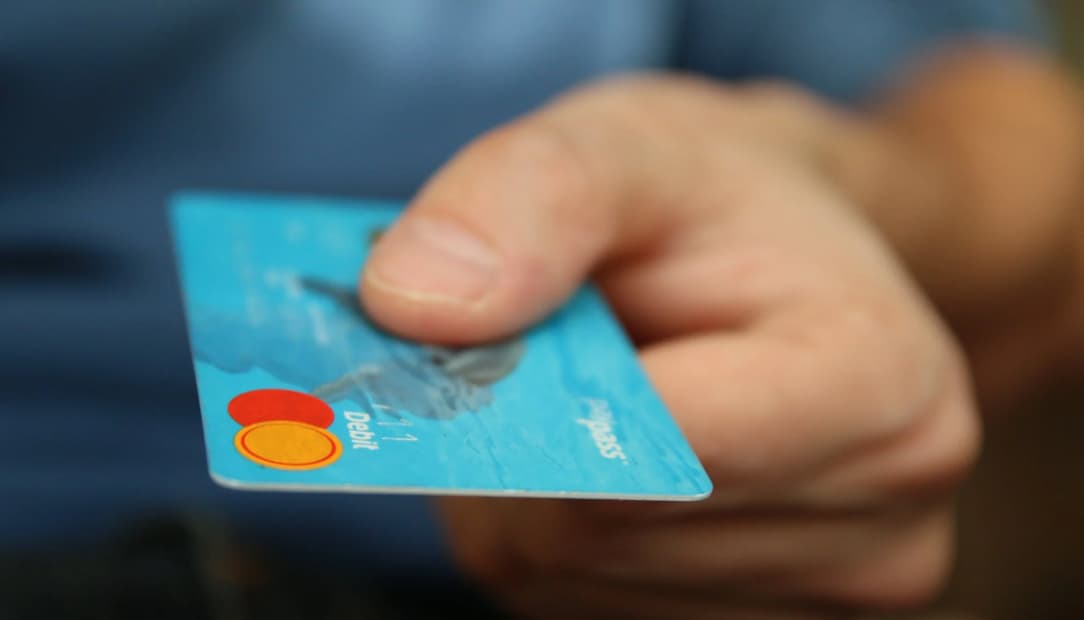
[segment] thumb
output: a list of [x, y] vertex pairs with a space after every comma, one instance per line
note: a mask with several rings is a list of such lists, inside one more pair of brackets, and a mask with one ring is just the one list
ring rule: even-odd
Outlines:
[[672, 174], [680, 165], [658, 166], [657, 157], [644, 155], [657, 151], [658, 133], [645, 134], [634, 124], [602, 114], [611, 96], [600, 98], [589, 93], [563, 101], [483, 137], [468, 146], [431, 179], [392, 228], [376, 243], [360, 279], [362, 302], [372, 318], [389, 330], [416, 339], [449, 344], [464, 344], [503, 337], [538, 320], [567, 298], [600, 260], [642, 246], [662, 228], [660, 197], [679, 184]]

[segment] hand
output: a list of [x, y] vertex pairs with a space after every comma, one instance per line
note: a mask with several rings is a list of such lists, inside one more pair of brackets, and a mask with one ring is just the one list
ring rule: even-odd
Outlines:
[[953, 489], [975, 456], [978, 431], [965, 368], [950, 336], [865, 220], [823, 172], [821, 144], [831, 139], [832, 113], [801, 94], [777, 87], [728, 89], [686, 78], [641, 78], [609, 82], [578, 91], [474, 142], [437, 174], [375, 248], [361, 281], [363, 303], [378, 322], [399, 333], [444, 344], [484, 341], [523, 328], [552, 310], [589, 275], [597, 280], [638, 345], [643, 364], [716, 484], [712, 499], [689, 504], [477, 499], [442, 500], [449, 538], [462, 565], [513, 610], [533, 617], [636, 618], [804, 618], [846, 609], [892, 608], [920, 603], [936, 592], [950, 561]]

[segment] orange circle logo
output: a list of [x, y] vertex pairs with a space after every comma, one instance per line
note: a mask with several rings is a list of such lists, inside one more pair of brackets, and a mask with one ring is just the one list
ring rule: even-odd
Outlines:
[[281, 470], [312, 470], [332, 464], [341, 456], [343, 448], [339, 439], [325, 429], [307, 423], [287, 420], [270, 420], [245, 426], [235, 436], [234, 444], [239, 453], [258, 464]]

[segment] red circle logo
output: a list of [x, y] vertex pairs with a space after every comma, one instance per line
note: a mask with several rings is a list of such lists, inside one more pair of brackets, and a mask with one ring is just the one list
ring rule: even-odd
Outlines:
[[229, 402], [227, 409], [232, 419], [242, 426], [246, 426], [269, 421], [291, 421], [304, 423], [323, 428], [329, 427], [334, 420], [334, 410], [326, 403], [313, 395], [286, 389], [257, 389], [238, 395]]

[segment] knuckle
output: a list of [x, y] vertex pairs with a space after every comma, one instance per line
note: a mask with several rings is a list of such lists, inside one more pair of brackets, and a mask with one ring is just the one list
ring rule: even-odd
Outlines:
[[941, 415], [940, 424], [934, 424], [937, 429], [931, 432], [930, 445], [927, 451], [933, 480], [940, 482], [939, 487], [956, 487], [973, 468], [980, 454], [981, 440], [981, 431], [977, 413], [969, 399], [950, 404]]
[[845, 408], [844, 418], [863, 422], [853, 430], [852, 446], [858, 451], [879, 444], [877, 452], [889, 466], [882, 469], [881, 488], [906, 498], [936, 498], [952, 493], [971, 470], [980, 452], [981, 431], [962, 358], [950, 343], [933, 329], [916, 321], [896, 306], [868, 302], [848, 304], [851, 308], [840, 315], [846, 335], [843, 346], [851, 351], [844, 356], [849, 360], [835, 369], [840, 378], [834, 388], [845, 397], [838, 405]]
[[851, 593], [851, 602], [860, 607], [891, 611], [903, 611], [917, 609], [928, 605], [934, 601], [943, 589], [946, 580], [947, 566], [932, 565], [924, 569], [903, 574], [886, 572], [878, 579], [871, 580], [869, 584]]
[[729, 87], [721, 86], [718, 82], [694, 75], [671, 72], [661, 73], [642, 73], [620, 74], [603, 78], [587, 86], [576, 93], [579, 97], [603, 102], [610, 106], [616, 105], [620, 107], [647, 105], [655, 109], [658, 105], [669, 106], [672, 101], [700, 97], [708, 93], [716, 95], [729, 92]]
[[927, 409], [952, 371], [954, 360], [937, 339], [931, 337], [930, 330], [915, 317], [911, 306], [892, 298], [881, 299], [872, 296], [862, 299], [848, 300], [837, 306], [833, 322], [839, 342], [820, 342], [822, 347], [835, 347], [844, 354], [831, 356], [825, 350], [825, 359], [837, 359], [838, 366], [833, 369], [839, 380], [838, 391], [845, 398], [841, 404], [851, 415], [867, 421], [867, 429], [873, 439], [895, 435], [910, 427]]
[[535, 119], [524, 119], [494, 130], [480, 138], [473, 147], [482, 160], [497, 165], [504, 171], [509, 171], [519, 180], [524, 180], [524, 190], [549, 192], [550, 203], [560, 206], [572, 203], [582, 203], [589, 188], [586, 175], [587, 171], [580, 150], [575, 141], [554, 125]]
[[522, 250], [536, 253], [532, 263], [536, 271], [544, 272], [552, 260], [552, 247], [539, 240], [559, 240], [565, 252], [572, 256], [589, 255], [595, 252], [599, 244], [607, 242], [606, 233], [615, 229], [614, 216], [603, 193], [611, 190], [607, 185], [610, 176], [590, 154], [587, 138], [571, 136], [566, 129], [540, 116], [515, 122], [493, 131], [479, 139], [473, 147], [478, 160], [488, 165], [487, 175], [499, 175], [502, 183], [515, 185], [517, 191], [531, 196], [531, 201], [520, 201], [515, 204], [535, 206], [529, 209], [522, 207], [518, 213], [523, 229], [530, 231], [530, 242]]
[[788, 104], [795, 100], [813, 99], [805, 90], [785, 80], [774, 78], [766, 78], [734, 87], [740, 93], [747, 98], [762, 104]]
[[900, 576], [889, 581], [873, 582], [863, 588], [850, 593], [848, 603], [856, 607], [869, 608], [886, 611], [907, 611], [921, 608], [928, 605], [934, 601], [943, 588], [943, 578], [932, 573]]
[[761, 114], [794, 129], [807, 130], [814, 126], [828, 111], [821, 100], [809, 90], [780, 79], [767, 79], [736, 87], [736, 95], [742, 98], [747, 105], [755, 109]]
[[952, 494], [956, 490], [973, 468], [980, 452], [981, 433], [978, 415], [969, 399], [952, 393], [956, 388], [949, 388], [946, 400], [936, 405], [914, 431], [905, 436], [897, 449], [904, 453], [902, 461], [906, 466], [894, 474], [895, 478], [885, 481], [883, 487], [898, 497], [919, 500], [937, 499]]

